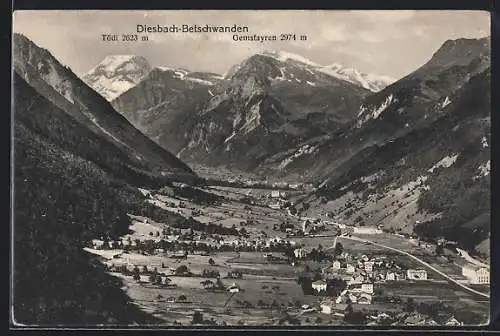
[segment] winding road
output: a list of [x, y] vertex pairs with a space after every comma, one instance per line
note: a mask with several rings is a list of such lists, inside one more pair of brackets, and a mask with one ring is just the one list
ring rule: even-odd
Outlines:
[[[425, 266], [430, 269], [434, 271], [451, 282], [472, 293], [488, 298], [490, 297], [488, 294], [475, 290], [462, 284], [457, 281], [431, 265], [415, 256], [407, 252], [391, 247], [371, 241], [357, 237], [342, 236], [341, 238], [346, 239], [363, 242], [369, 243], [373, 245], [388, 249], [399, 253], [407, 256], [417, 261]], [[336, 244], [336, 239], [333, 243]]]

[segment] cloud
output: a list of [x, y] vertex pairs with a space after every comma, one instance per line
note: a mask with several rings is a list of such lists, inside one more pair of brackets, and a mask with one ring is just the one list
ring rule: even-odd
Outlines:
[[[203, 71], [223, 72], [233, 65], [263, 49], [273, 49], [284, 50], [300, 54], [320, 64], [342, 63], [358, 67], [360, 71], [384, 74], [394, 77], [405, 75], [424, 63], [445, 40], [462, 37], [481, 37], [489, 34], [489, 16], [487, 12], [473, 11], [329, 11], [325, 10], [219, 11], [15, 11], [13, 30], [24, 34], [42, 47], [47, 49], [76, 72], [83, 73], [102, 60], [106, 55], [118, 53], [133, 53], [143, 55], [156, 65], [176, 66]], [[149, 35], [149, 42], [131, 43], [120, 42], [110, 43], [100, 41], [101, 33], [134, 33], [137, 24], [158, 25], [179, 24], [239, 25], [248, 26], [250, 35], [287, 34], [307, 35], [307, 40], [267, 42], [233, 42], [231, 33], [189, 34], [154, 33]]]
[[356, 11], [356, 13], [368, 20], [373, 22], [386, 23], [397, 23], [409, 20], [415, 17], [417, 11], [413, 10], [380, 10], [382, 11], [374, 10], [367, 10], [363, 11]]

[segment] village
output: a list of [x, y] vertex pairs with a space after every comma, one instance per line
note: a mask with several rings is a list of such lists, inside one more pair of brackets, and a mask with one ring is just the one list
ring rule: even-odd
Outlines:
[[[101, 256], [109, 272], [124, 280], [127, 293], [142, 308], [165, 320], [179, 325], [196, 324], [304, 324], [339, 324], [396, 325], [400, 323], [420, 325], [461, 325], [473, 322], [466, 313], [479, 320], [484, 317], [477, 313], [485, 307], [475, 294], [463, 289], [473, 285], [484, 291], [489, 283], [489, 269], [459, 257], [436, 256], [434, 251], [442, 249], [446, 242], [433, 243], [417, 241], [415, 237], [387, 233], [377, 227], [355, 227], [344, 225], [331, 218], [306, 218], [296, 214], [290, 199], [294, 191], [221, 187], [210, 187], [202, 191], [217, 196], [209, 201], [197, 202], [183, 196], [189, 187], [182, 184], [158, 191], [140, 190], [146, 198], [144, 213], [128, 215], [132, 218], [131, 233], [116, 242], [97, 238], [85, 250]], [[432, 263], [431, 268], [404, 255], [369, 243], [385, 240], [399, 243], [403, 252], [409, 251]], [[443, 278], [432, 269], [445, 272], [453, 268], [452, 282]], [[269, 320], [267, 309], [277, 309], [279, 318]], [[460, 309], [451, 309], [445, 302], [461, 301]], [[429, 295], [429, 287], [439, 294]]]

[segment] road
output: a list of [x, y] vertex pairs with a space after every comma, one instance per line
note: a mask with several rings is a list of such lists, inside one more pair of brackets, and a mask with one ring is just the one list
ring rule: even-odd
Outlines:
[[415, 256], [407, 252], [391, 247], [371, 241], [357, 237], [352, 236], [350, 237], [346, 236], [342, 236], [342, 238], [357, 241], [369, 243], [374, 245], [394, 251], [407, 256], [417, 261], [425, 266], [430, 269], [434, 271], [451, 282], [470, 292], [484, 297], [489, 298], [488, 294], [475, 290], [462, 284], [456, 280], [450, 277], [441, 271], [437, 269], [431, 265]]

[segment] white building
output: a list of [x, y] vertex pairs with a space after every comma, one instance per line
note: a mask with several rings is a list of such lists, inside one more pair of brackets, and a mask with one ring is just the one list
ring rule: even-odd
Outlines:
[[335, 270], [337, 270], [341, 268], [341, 264], [340, 261], [334, 261], [332, 265], [332, 268]]
[[240, 291], [240, 289], [237, 284], [233, 283], [227, 290], [232, 293], [236, 293]]
[[373, 294], [374, 290], [373, 285], [373, 283], [363, 283], [361, 286], [361, 291], [366, 293]]
[[294, 254], [297, 259], [301, 259], [306, 257], [307, 253], [307, 251], [303, 248], [299, 248], [294, 250]]
[[362, 284], [364, 280], [364, 277], [361, 275], [354, 275], [356, 276], [352, 276], [348, 281], [348, 285]]
[[424, 270], [418, 270], [411, 269], [407, 270], [407, 279], [412, 280], [427, 280], [427, 272]]
[[364, 263], [364, 267], [366, 272], [373, 272], [373, 268], [374, 262], [370, 261], [368, 261]]
[[277, 190], [272, 190], [271, 193], [271, 198], [285, 198], [287, 196], [286, 192]]
[[371, 304], [372, 302], [372, 296], [370, 294], [362, 293], [357, 300], [357, 303], [360, 304]]
[[346, 273], [351, 274], [353, 274], [355, 271], [355, 267], [353, 265], [349, 264], [347, 264], [346, 271]]
[[353, 229], [353, 233], [356, 234], [365, 234], [369, 235], [374, 234], [379, 234], [383, 233], [383, 231], [375, 227], [354, 227]]
[[386, 280], [388, 281], [392, 281], [396, 280], [396, 277], [394, 272], [387, 272], [386, 276]]
[[307, 219], [303, 221], [302, 226], [302, 230], [304, 234], [307, 234], [308, 233], [311, 226], [311, 222]]
[[328, 300], [329, 301], [322, 302], [320, 306], [321, 310], [322, 313], [327, 314], [331, 314], [333, 310], [334, 304], [332, 301]]
[[490, 274], [489, 270], [485, 267], [478, 266], [473, 264], [468, 263], [462, 266], [462, 275], [463, 275], [468, 278], [471, 283], [476, 284], [489, 284], [490, 282]]
[[327, 283], [323, 280], [320, 280], [313, 282], [312, 285], [313, 290], [315, 290], [317, 292], [326, 291], [327, 285]]

